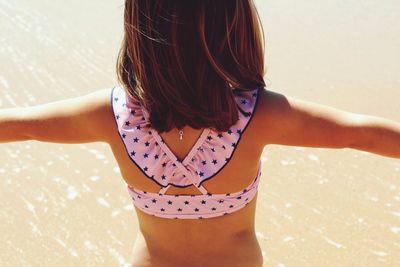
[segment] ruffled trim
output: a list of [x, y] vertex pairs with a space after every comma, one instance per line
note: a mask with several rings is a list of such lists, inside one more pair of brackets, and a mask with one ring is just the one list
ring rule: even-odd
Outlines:
[[157, 132], [150, 126], [148, 112], [142, 106], [138, 100], [127, 96], [124, 90], [121, 86], [115, 86], [112, 91], [111, 96], [113, 112], [120, 136], [124, 144], [129, 157], [146, 176], [164, 188], [169, 185], [173, 185], [179, 187], [187, 187], [193, 184], [199, 186], [205, 181], [211, 178], [222, 170], [232, 157], [237, 146], [251, 119], [256, 107], [258, 99], [259, 88], [249, 91], [235, 91], [235, 97], [239, 110], [239, 120], [226, 132], [217, 132], [209, 128], [204, 130], [186, 157], [182, 162], [178, 160], [165, 143]]

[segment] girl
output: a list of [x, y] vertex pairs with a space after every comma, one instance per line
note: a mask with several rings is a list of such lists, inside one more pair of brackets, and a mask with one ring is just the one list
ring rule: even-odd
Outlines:
[[80, 97], [26, 108], [0, 109], [0, 142], [32, 140], [63, 143], [106, 142], [112, 149], [137, 212], [140, 229], [133, 251], [132, 267], [204, 266], [261, 267], [264, 260], [255, 234], [254, 223], [258, 186], [261, 176], [260, 157], [264, 147], [269, 144], [332, 148], [352, 148], [400, 159], [400, 124], [387, 119], [347, 112], [297, 99], [266, 89], [261, 25], [253, 1], [212, 0], [125, 0], [124, 27], [125, 33], [117, 63], [118, 86], [99, 91]]

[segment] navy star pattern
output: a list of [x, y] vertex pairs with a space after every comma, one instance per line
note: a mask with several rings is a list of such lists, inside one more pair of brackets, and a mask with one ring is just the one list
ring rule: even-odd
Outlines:
[[[127, 149], [128, 154], [142, 170], [146, 176], [164, 187], [169, 184], [174, 185], [177, 179], [187, 177], [183, 171], [186, 166], [188, 173], [193, 173], [193, 177], [197, 177], [200, 182], [213, 176], [229, 162], [235, 150], [251, 116], [258, 92], [248, 91], [247, 96], [237, 98], [238, 104], [243, 112], [239, 112], [239, 121], [226, 132], [218, 132], [210, 131], [196, 147], [196, 154], [192, 150], [191, 158], [186, 159], [184, 163], [178, 160], [176, 161], [167, 154], [164, 146], [165, 142], [161, 139], [155, 139], [156, 132], [152, 131], [139, 105], [129, 109], [125, 104], [125, 93], [121, 87], [115, 87], [113, 91], [113, 110], [118, 127], [121, 131], [120, 135]], [[157, 216], [178, 219], [180, 215], [190, 216], [199, 219], [216, 216], [211, 214], [227, 215], [248, 204], [255, 194], [256, 187], [249, 187], [239, 192], [230, 194], [213, 194], [209, 192], [195, 195], [169, 195], [158, 193], [131, 191], [134, 204], [148, 213]], [[179, 186], [188, 186], [189, 179], [181, 179], [187, 184], [175, 184]], [[133, 127], [123, 129], [123, 125]], [[192, 165], [192, 169], [188, 169], [188, 165]], [[177, 164], [183, 165], [178, 169]], [[170, 197], [174, 197], [174, 201], [171, 201]], [[151, 166], [150, 170], [147, 166]]]

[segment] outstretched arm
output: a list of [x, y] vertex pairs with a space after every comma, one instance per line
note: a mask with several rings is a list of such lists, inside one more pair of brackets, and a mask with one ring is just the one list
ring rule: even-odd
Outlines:
[[114, 124], [110, 103], [111, 88], [96, 91], [82, 96], [29, 107], [17, 108], [0, 109], [0, 143], [7, 142], [33, 140], [48, 142], [65, 143], [108, 142], [111, 134], [110, 125]]
[[374, 116], [358, 114], [290, 97], [268, 90], [263, 90], [260, 96], [259, 117], [262, 122], [259, 124], [261, 128], [263, 144], [278, 144], [294, 146], [335, 148], [349, 148], [361, 150], [389, 157], [400, 158], [400, 123], [384, 118]]

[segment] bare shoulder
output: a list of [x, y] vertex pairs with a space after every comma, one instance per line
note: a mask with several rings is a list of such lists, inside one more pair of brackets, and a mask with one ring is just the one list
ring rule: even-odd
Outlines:
[[283, 125], [279, 122], [279, 118], [286, 107], [289, 103], [285, 96], [281, 94], [266, 88], [261, 88], [258, 95], [257, 105], [255, 109], [253, 121], [254, 127], [257, 134], [255, 135], [256, 141], [259, 145], [264, 146], [271, 143], [274, 138], [272, 136], [279, 134], [279, 126], [282, 130]]
[[342, 110], [332, 107], [312, 102], [289, 96], [264, 88], [260, 92], [254, 120], [259, 134], [257, 139], [262, 145], [275, 144], [295, 146], [338, 148], [350, 147], [356, 140], [356, 130], [362, 117], [362, 115]]
[[118, 133], [112, 105], [112, 92], [113, 88], [109, 88], [105, 89], [101, 89], [93, 93], [98, 96], [97, 97], [94, 104], [98, 105], [96, 124], [95, 127], [102, 131], [97, 133], [99, 134], [98, 138], [103, 141], [109, 143], [107, 144], [111, 144], [116, 141], [116, 137], [119, 138], [117, 133]]

